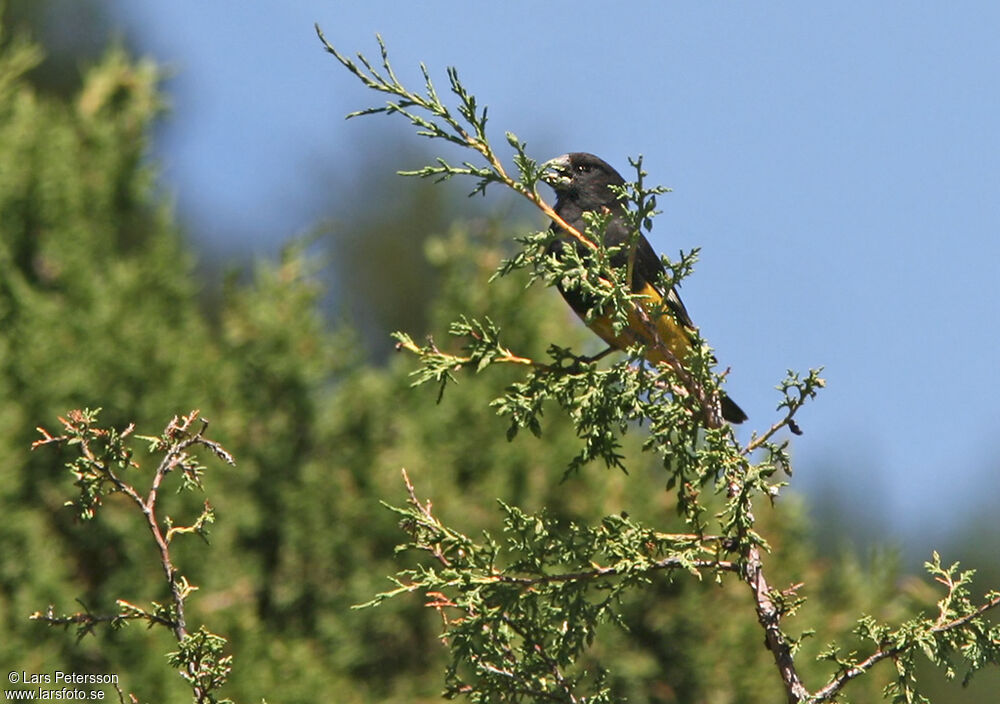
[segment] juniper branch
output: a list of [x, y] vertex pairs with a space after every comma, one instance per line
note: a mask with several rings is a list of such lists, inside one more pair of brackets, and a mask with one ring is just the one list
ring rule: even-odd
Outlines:
[[83, 635], [99, 624], [108, 623], [114, 626], [130, 620], [144, 620], [153, 625], [163, 625], [172, 631], [180, 649], [172, 657], [190, 684], [196, 703], [215, 702], [214, 689], [221, 684], [228, 672], [230, 658], [220, 656], [225, 640], [201, 628], [196, 634], [189, 633], [185, 612], [186, 599], [198, 588], [191, 585], [174, 564], [170, 552], [170, 543], [176, 535], [187, 533], [204, 534], [206, 525], [214, 520], [211, 507], [206, 501], [200, 517], [190, 526], [175, 526], [169, 517], [161, 521], [158, 517], [158, 500], [164, 479], [172, 472], [180, 471], [184, 487], [200, 487], [202, 466], [190, 452], [193, 447], [203, 447], [228, 464], [235, 464], [232, 456], [217, 442], [206, 437], [207, 421], [199, 419], [199, 410], [173, 418], [159, 437], [142, 437], [150, 443], [150, 451], [162, 452], [163, 456], [153, 474], [148, 492], [144, 496], [120, 474], [121, 469], [139, 467], [125, 441], [135, 431], [132, 424], [121, 432], [95, 427], [98, 411], [75, 410], [60, 419], [66, 433], [55, 437], [43, 428], [38, 428], [42, 438], [32, 444], [32, 449], [51, 444], [74, 444], [81, 455], [69, 465], [80, 491], [79, 501], [69, 503], [78, 505], [84, 518], [93, 518], [104, 494], [121, 493], [138, 507], [155, 545], [170, 595], [170, 605], [154, 604], [152, 612], [118, 599], [119, 614], [112, 616], [96, 616], [89, 611], [57, 616], [51, 606], [46, 612], [35, 612], [31, 618], [53, 625], [77, 625]]

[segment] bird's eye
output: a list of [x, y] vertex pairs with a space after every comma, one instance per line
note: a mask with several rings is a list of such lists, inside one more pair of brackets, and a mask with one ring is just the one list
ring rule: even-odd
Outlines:
[[579, 173], [589, 173], [592, 168], [589, 164], [579, 164], [575, 166], [575, 170]]

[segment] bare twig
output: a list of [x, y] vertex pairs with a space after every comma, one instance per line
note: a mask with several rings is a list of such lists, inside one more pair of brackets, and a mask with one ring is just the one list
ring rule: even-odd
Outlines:
[[[787, 701], [791, 704], [797, 704], [806, 700], [809, 694], [797, 671], [789, 642], [781, 628], [782, 612], [775, 603], [770, 586], [766, 578], [759, 548], [757, 542], [747, 538], [742, 527], [738, 532], [742, 546], [743, 562], [740, 574], [742, 580], [750, 588], [758, 621], [764, 631], [766, 644], [771, 653], [786, 691]], [[737, 478], [731, 476], [728, 491], [730, 497], [743, 494], [746, 504], [743, 510], [748, 524], [752, 526], [755, 521], [754, 515], [743, 485]]]
[[[439, 531], [448, 531], [432, 513], [432, 503], [429, 498], [425, 503], [421, 503], [409, 478], [405, 468], [400, 469], [406, 486], [410, 504], [418, 509], [431, 529]], [[424, 551], [428, 552], [445, 567], [451, 567], [451, 562], [440, 547], [440, 543], [436, 543], [432, 546], [420, 546]]]
[[765, 642], [771, 652], [785, 688], [788, 702], [794, 704], [805, 701], [810, 695], [797, 673], [789, 642], [780, 627], [781, 613], [771, 596], [771, 589], [765, 577], [759, 550], [755, 545], [751, 545], [747, 552], [741, 576], [743, 580], [750, 588], [753, 594], [757, 618], [765, 633]]

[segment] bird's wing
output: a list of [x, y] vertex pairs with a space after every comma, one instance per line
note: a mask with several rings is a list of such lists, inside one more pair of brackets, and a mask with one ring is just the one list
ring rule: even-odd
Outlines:
[[[657, 284], [666, 273], [662, 261], [644, 235], [640, 235], [636, 246], [632, 276], [632, 291], [640, 291], [646, 283], [653, 287], [663, 298], [667, 307], [679, 324], [687, 328], [696, 328], [674, 287], [664, 293]], [[628, 230], [624, 222], [618, 218], [609, 223], [605, 235], [605, 240], [610, 246], [628, 242]], [[626, 264], [627, 253], [620, 256], [622, 265]], [[612, 263], [618, 265], [617, 261]]]

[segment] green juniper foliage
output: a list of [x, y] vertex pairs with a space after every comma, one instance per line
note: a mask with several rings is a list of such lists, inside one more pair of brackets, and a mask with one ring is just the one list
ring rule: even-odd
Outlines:
[[[440, 349], [432, 340], [420, 347], [407, 334], [397, 333], [400, 346], [419, 357], [413, 384], [437, 383], [438, 399], [463, 368], [481, 374], [497, 364], [517, 365], [524, 372], [490, 405], [510, 421], [509, 440], [523, 427], [543, 436], [542, 413], [554, 404], [571, 420], [581, 447], [564, 472], [577, 472], [594, 459], [625, 470], [634, 459], [623, 453], [623, 438], [638, 425], [646, 428], [643, 449], [658, 457], [686, 530], [670, 536], [621, 515], [605, 517], [596, 527], [551, 518], [544, 510], [532, 514], [504, 503], [502, 537], [486, 533], [478, 542], [438, 520], [406, 477], [409, 505], [395, 509], [410, 540], [400, 548], [427, 554], [427, 559], [395, 575], [396, 588], [379, 596], [370, 606], [402, 593], [419, 592], [442, 617], [442, 639], [451, 651], [445, 695], [464, 695], [474, 702], [519, 701], [616, 702], [608, 670], [584, 657], [605, 623], [624, 624], [618, 612], [628, 591], [648, 589], [661, 576], [741, 580], [751, 592], [756, 616], [789, 702], [818, 702], [838, 700], [845, 685], [886, 658], [896, 665], [896, 677], [883, 692], [895, 702], [921, 701], [914, 660], [918, 649], [953, 676], [950, 656], [961, 655], [968, 676], [1000, 657], [1000, 628], [991, 627], [983, 615], [1000, 603], [1000, 594], [991, 591], [979, 605], [968, 598], [969, 574], [941, 566], [937, 556], [927, 569], [948, 588], [936, 618], [918, 617], [894, 628], [864, 615], [854, 633], [866, 646], [865, 655], [845, 654], [833, 643], [818, 654], [835, 665], [822, 685], [811, 690], [801, 678], [796, 656], [807, 633], [796, 639], [786, 634], [781, 621], [803, 607], [802, 583], [780, 592], [767, 582], [761, 556], [771, 548], [757, 528], [756, 511], [768, 510], [758, 499], [778, 500], [791, 466], [786, 442], [775, 439], [782, 429], [800, 433], [794, 415], [824, 384], [817, 368], [802, 376], [791, 370], [779, 386], [781, 419], [742, 446], [729, 426], [707, 422], [721, 382], [707, 344], [695, 344], [688, 358], [652, 368], [639, 362], [642, 349], [631, 348], [625, 358], [604, 368], [553, 345], [544, 358], [530, 358], [505, 345], [498, 324], [464, 315], [448, 329], [464, 348], [458, 354]], [[465, 87], [454, 68], [448, 68], [449, 91], [458, 102], [454, 111], [444, 102], [423, 64], [424, 92], [412, 92], [399, 81], [380, 37], [380, 67], [359, 54], [357, 63], [336, 50], [316, 28], [327, 51], [368, 88], [389, 96], [385, 104], [348, 115], [398, 114], [415, 126], [419, 135], [468, 148], [475, 158], [457, 165], [439, 156], [431, 166], [401, 174], [445, 180], [455, 176], [473, 177], [473, 195], [496, 183], [525, 197], [550, 219], [558, 219], [536, 190], [542, 168], [513, 133], [506, 133], [517, 175], [509, 175], [487, 137], [487, 111]], [[585, 245], [586, 257], [571, 248], [560, 260], [546, 254], [555, 234], [547, 230], [522, 237], [517, 254], [499, 265], [492, 279], [526, 268], [534, 279], [577, 287], [597, 302], [594, 307], [624, 327], [630, 313], [644, 314], [620, 273], [609, 266], [611, 251], [600, 243], [608, 215], [588, 216], [586, 231], [572, 233]], [[659, 188], [646, 188], [640, 159], [632, 162], [638, 177], [624, 189], [636, 234], [651, 227]], [[675, 266], [666, 261], [673, 285], [691, 273], [692, 253]]]

